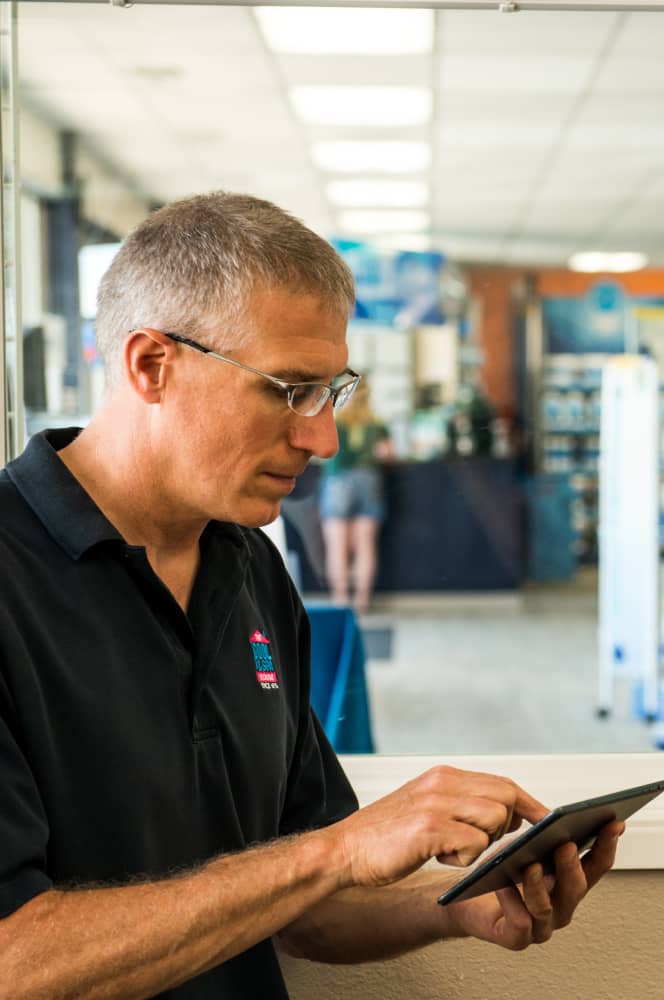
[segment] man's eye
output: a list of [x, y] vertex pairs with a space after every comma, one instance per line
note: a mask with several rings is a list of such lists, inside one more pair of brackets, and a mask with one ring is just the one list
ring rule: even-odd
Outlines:
[[287, 391], [282, 387], [270, 382], [265, 381], [265, 389], [266, 393], [272, 396], [282, 398], [286, 395]]

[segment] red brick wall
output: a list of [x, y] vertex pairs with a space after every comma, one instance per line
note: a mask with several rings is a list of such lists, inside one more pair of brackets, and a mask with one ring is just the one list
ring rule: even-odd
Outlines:
[[513, 417], [515, 404], [513, 321], [514, 316], [513, 289], [522, 283], [525, 272], [516, 269], [496, 268], [481, 268], [471, 270], [468, 275], [472, 295], [479, 304], [480, 325], [477, 333], [479, 346], [484, 354], [484, 365], [482, 371], [482, 385], [498, 414], [503, 417]]

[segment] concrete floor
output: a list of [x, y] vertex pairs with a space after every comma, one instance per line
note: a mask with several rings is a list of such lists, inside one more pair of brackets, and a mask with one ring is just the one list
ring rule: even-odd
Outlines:
[[374, 735], [378, 753], [483, 753], [628, 752], [654, 750], [653, 729], [632, 715], [632, 679], [619, 678], [614, 713], [607, 719], [596, 718], [597, 680], [597, 620], [596, 577], [590, 572], [568, 586], [532, 587], [514, 595], [457, 596], [429, 595], [377, 596], [376, 609], [360, 621], [364, 631], [392, 630], [391, 658], [369, 658], [367, 668]]

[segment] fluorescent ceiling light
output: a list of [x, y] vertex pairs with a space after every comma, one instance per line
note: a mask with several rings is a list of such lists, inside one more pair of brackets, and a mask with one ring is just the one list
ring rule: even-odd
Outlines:
[[640, 270], [647, 265], [648, 259], [645, 254], [637, 252], [611, 252], [589, 251], [574, 254], [569, 258], [568, 265], [571, 270], [589, 273], [603, 272], [622, 273]]
[[366, 234], [404, 232], [420, 232], [429, 228], [430, 220], [428, 212], [413, 210], [409, 211], [389, 210], [352, 210], [340, 213], [338, 218], [341, 228], [349, 233]]
[[313, 144], [311, 153], [314, 164], [320, 169], [331, 172], [372, 173], [394, 173], [426, 171], [431, 165], [431, 150], [428, 144], [423, 142], [380, 142], [327, 141]]
[[326, 185], [326, 196], [333, 205], [355, 207], [420, 207], [427, 203], [429, 196], [428, 184], [420, 181], [353, 179], [332, 181]]
[[290, 95], [294, 109], [299, 118], [309, 124], [337, 125], [380, 126], [394, 127], [425, 124], [430, 120], [432, 109], [432, 94], [430, 89], [422, 87], [326, 85], [304, 85], [291, 88]]
[[385, 54], [414, 54], [431, 52], [433, 45], [433, 10], [343, 9], [339, 8], [259, 7], [255, 13], [268, 46], [274, 51], [286, 53]]

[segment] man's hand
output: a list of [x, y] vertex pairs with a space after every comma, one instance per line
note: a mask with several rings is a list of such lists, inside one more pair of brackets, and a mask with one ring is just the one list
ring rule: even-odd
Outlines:
[[509, 888], [447, 906], [461, 933], [500, 945], [511, 950], [521, 950], [534, 943], [543, 943], [550, 938], [554, 930], [569, 925], [576, 908], [586, 894], [613, 865], [619, 836], [624, 832], [625, 824], [615, 820], [602, 830], [591, 850], [580, 860], [575, 844], [568, 843], [557, 849], [555, 856], [555, 877], [543, 875], [541, 864], [533, 864], [525, 871], [522, 889]]
[[[350, 963], [383, 960], [447, 938], [471, 936], [515, 951], [549, 940], [554, 930], [568, 925], [578, 904], [614, 863], [617, 843], [626, 825], [616, 820], [602, 829], [592, 849], [580, 860], [575, 844], [565, 843], [555, 852], [555, 876], [544, 875], [540, 864], [531, 865], [524, 873], [523, 885], [440, 907], [435, 903], [442, 890], [450, 887], [450, 872], [442, 876], [433, 870], [414, 871], [430, 858], [443, 855], [446, 862], [479, 853], [501, 833], [501, 822], [511, 829], [518, 828], [522, 816], [535, 823], [547, 810], [507, 779], [438, 767], [343, 821], [318, 833], [337, 837], [343, 831], [355, 881], [308, 910], [279, 933], [282, 946], [292, 955], [318, 961]], [[388, 886], [378, 893], [373, 886]]]
[[340, 888], [355, 886], [380, 886], [392, 883], [415, 871], [434, 856], [444, 864], [463, 866], [470, 864], [494, 841], [507, 832], [518, 829], [523, 818], [534, 824], [546, 814], [547, 809], [512, 781], [501, 777], [442, 766], [436, 767], [328, 829], [339, 855], [341, 867]]

